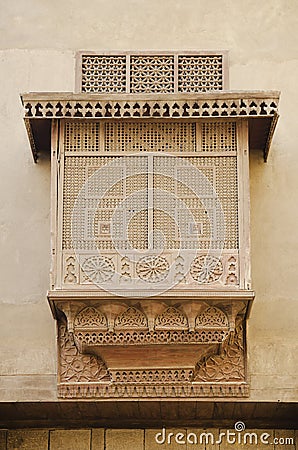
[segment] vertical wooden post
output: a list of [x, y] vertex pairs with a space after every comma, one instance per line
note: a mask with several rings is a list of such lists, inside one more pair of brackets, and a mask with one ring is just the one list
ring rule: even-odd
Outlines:
[[50, 279], [50, 283], [51, 289], [54, 289], [57, 274], [56, 261], [57, 241], [56, 243], [57, 233], [57, 206], [58, 173], [58, 156], [59, 134], [59, 124], [57, 119], [52, 119], [51, 138], [51, 222], [50, 226], [51, 232], [51, 256]]
[[239, 224], [239, 256], [240, 278], [240, 288], [245, 289], [251, 289], [250, 251], [250, 202], [249, 179], [249, 153], [248, 130], [248, 121], [244, 119], [238, 122], [237, 131], [238, 153], [238, 184], [239, 206], [238, 212], [239, 216], [238, 222]]

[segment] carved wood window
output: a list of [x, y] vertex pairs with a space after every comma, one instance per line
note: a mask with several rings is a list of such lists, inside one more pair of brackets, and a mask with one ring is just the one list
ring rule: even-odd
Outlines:
[[250, 280], [249, 199], [248, 149], [262, 150], [266, 161], [277, 118], [278, 92], [223, 92], [227, 87], [226, 53], [222, 52], [82, 53], [77, 58], [77, 93], [29, 93], [22, 97], [25, 109], [25, 121], [35, 162], [39, 151], [51, 150], [52, 190], [51, 226], [52, 246], [51, 284], [48, 299], [58, 326], [58, 396], [65, 398], [103, 399], [122, 398], [160, 398], [241, 397], [249, 395], [246, 360], [246, 322], [254, 296]]
[[[79, 121], [65, 121], [61, 130], [61, 153], [63, 165], [63, 202], [60, 206], [60, 222], [62, 226], [62, 244], [61, 263], [64, 268], [63, 278], [58, 285], [81, 284], [90, 281], [82, 269], [87, 266], [83, 261], [81, 269], [73, 263], [74, 249], [79, 260], [92, 258], [98, 251], [113, 262], [113, 270], [121, 274], [121, 260], [135, 250], [166, 251], [167, 265], [173, 266], [178, 249], [196, 250], [199, 256], [205, 257], [212, 250], [218, 251], [222, 246], [224, 262], [218, 282], [223, 286], [240, 284], [238, 259], [239, 255], [238, 192], [237, 121], [188, 122], [124, 121], [89, 122]], [[81, 199], [83, 211], [78, 216], [73, 215], [75, 202], [88, 182]], [[217, 241], [212, 234], [211, 225], [215, 223], [221, 235]], [[188, 276], [188, 282], [193, 283], [198, 277], [193, 269]], [[97, 185], [107, 185], [105, 195], [101, 197]], [[69, 260], [76, 269], [75, 284], [73, 274], [69, 270]], [[117, 250], [126, 251], [124, 256], [117, 255]], [[82, 230], [72, 236], [72, 228]], [[191, 189], [194, 185], [199, 191], [199, 196]], [[96, 175], [104, 167], [111, 169]], [[135, 273], [137, 269], [133, 263], [131, 269]], [[233, 266], [232, 277], [229, 266]], [[228, 263], [232, 257], [234, 264]], [[220, 206], [220, 211], [215, 209]]]

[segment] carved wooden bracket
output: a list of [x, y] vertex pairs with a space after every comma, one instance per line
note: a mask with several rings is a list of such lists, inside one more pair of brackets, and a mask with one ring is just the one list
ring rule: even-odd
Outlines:
[[220, 396], [235, 397], [248, 395], [248, 386], [246, 381], [244, 324], [247, 307], [247, 301], [239, 299], [233, 302], [227, 301], [187, 301], [179, 302], [172, 300], [114, 300], [99, 301], [57, 302], [60, 360], [59, 365], [59, 395], [66, 398], [81, 397], [98, 397], [102, 398], [135, 396], [152, 398], [159, 397], [191, 397]]

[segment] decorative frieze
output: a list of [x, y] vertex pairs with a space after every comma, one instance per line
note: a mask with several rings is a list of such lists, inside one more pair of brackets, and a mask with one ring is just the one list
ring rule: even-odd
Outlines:
[[82, 329], [77, 329], [76, 336], [77, 342], [84, 346], [97, 346], [106, 345], [110, 346], [119, 345], [133, 345], [160, 344], [208, 344], [213, 343], [220, 344], [229, 334], [228, 329], [224, 330], [203, 330], [192, 332], [184, 332], [180, 330], [163, 330], [149, 331], [145, 332], [136, 330], [123, 333], [113, 332], [105, 332], [86, 331]]
[[67, 399], [92, 399], [96, 398], [101, 399], [109, 399], [107, 398], [120, 399], [125, 398], [129, 399], [138, 398], [179, 399], [218, 398], [241, 398], [249, 396], [249, 386], [245, 383], [230, 383], [225, 385], [216, 383], [191, 384], [186, 386], [174, 385], [154, 385], [151, 383], [147, 385], [129, 385], [122, 383], [116, 385], [98, 384], [85, 384], [81, 383], [80, 385], [66, 385], [62, 384], [58, 385], [58, 396]]
[[37, 95], [24, 94], [22, 98], [25, 110], [25, 118], [75, 118], [104, 119], [153, 118], [157, 119], [168, 118], [178, 119], [201, 118], [230, 118], [251, 116], [258, 117], [274, 116], [277, 111], [278, 103], [278, 98], [275, 94], [267, 97], [257, 95], [253, 96], [240, 93], [233, 94], [207, 94], [204, 98], [202, 95], [185, 97], [181, 95], [175, 98], [170, 96], [163, 99], [150, 95], [148, 99], [128, 97], [124, 99], [120, 96], [115, 99], [111, 97], [105, 99], [102, 95], [84, 96], [76, 96], [72, 94], [66, 94], [56, 98], [49, 93], [44, 100], [42, 94]]

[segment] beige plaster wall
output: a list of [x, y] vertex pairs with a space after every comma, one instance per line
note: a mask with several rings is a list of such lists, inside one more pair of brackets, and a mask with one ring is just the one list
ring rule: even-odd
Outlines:
[[298, 163], [296, 112], [298, 101], [297, 88], [298, 62], [298, 4], [296, 0], [207, 0], [90, 0], [84, 3], [79, 0], [9, 0], [1, 0], [0, 33], [0, 84], [1, 88], [0, 129], [1, 150], [0, 177], [0, 271], [1, 275], [0, 294], [1, 311], [0, 316], [0, 400], [36, 400], [55, 399], [56, 348], [55, 343], [55, 325], [46, 302], [46, 292], [48, 287], [50, 236], [49, 232], [50, 168], [48, 157], [43, 157], [36, 166], [33, 162], [22, 118], [22, 109], [18, 94], [27, 91], [74, 91], [75, 50], [187, 50], [225, 49], [230, 51], [230, 86], [232, 90], [273, 89], [282, 90], [280, 109], [281, 116], [275, 135], [268, 163], [264, 164], [259, 153], [251, 154], [251, 217], [253, 286], [257, 293], [248, 328], [249, 344], [249, 364], [252, 400], [294, 401], [298, 399], [297, 373], [298, 367], [297, 295], [298, 205], [297, 177]]

